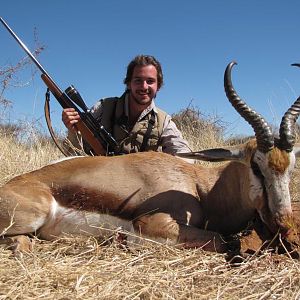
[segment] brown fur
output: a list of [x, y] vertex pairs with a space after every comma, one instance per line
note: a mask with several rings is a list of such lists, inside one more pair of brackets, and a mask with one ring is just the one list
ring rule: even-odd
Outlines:
[[[77, 229], [82, 223], [76, 223], [77, 219], [86, 212], [93, 212], [109, 214], [132, 222], [135, 229], [148, 237], [156, 239], [166, 239], [174, 244], [195, 245], [208, 250], [223, 252], [225, 248], [221, 235], [226, 235], [242, 231], [255, 215], [256, 203], [249, 199], [250, 182], [249, 177], [249, 168], [246, 163], [235, 162], [227, 163], [211, 168], [187, 163], [180, 159], [167, 154], [154, 152], [146, 152], [113, 157], [89, 157], [72, 159], [48, 166], [13, 179], [0, 189], [0, 233], [8, 227], [12, 218], [14, 222], [5, 234], [12, 235], [31, 233], [35, 230], [42, 232], [43, 238], [58, 236], [67, 230]], [[65, 209], [75, 211], [75, 216], [70, 219], [64, 214], [56, 215], [52, 208], [53, 203]], [[255, 142], [249, 142], [246, 147], [247, 159], [251, 156], [256, 146]], [[264, 201], [263, 197], [257, 201]]]
[[286, 171], [289, 165], [290, 161], [289, 162], [289, 157], [286, 151], [282, 150], [278, 149], [280, 148], [275, 147], [268, 153], [269, 163], [269, 167], [273, 169], [275, 171], [282, 174], [283, 173]]
[[[281, 174], [285, 172], [289, 165], [290, 164], [289, 157], [286, 151], [282, 150], [276, 147], [274, 147], [269, 153], [268, 151], [269, 167], [271, 168], [277, 172], [281, 173]], [[249, 163], [252, 156], [256, 150], [257, 148], [257, 140], [253, 139], [249, 141], [244, 145], [243, 144], [245, 156], [245, 161]]]

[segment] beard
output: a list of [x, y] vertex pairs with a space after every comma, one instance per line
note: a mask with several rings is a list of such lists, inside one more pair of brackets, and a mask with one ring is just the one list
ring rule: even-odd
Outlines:
[[139, 105], [146, 106], [148, 106], [152, 101], [155, 97], [156, 96], [155, 94], [152, 98], [151, 92], [150, 94], [149, 92], [142, 95], [137, 92], [133, 93], [130, 89], [129, 91], [129, 95], [131, 100], [132, 100]]

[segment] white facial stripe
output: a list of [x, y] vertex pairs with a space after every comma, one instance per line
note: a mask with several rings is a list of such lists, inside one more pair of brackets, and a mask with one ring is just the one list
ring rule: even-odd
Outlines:
[[290, 172], [295, 168], [296, 160], [295, 153], [291, 152], [289, 155], [290, 163], [289, 168], [289, 172]]
[[295, 157], [293, 152], [289, 153], [289, 160], [290, 162], [288, 168], [282, 174], [271, 168], [270, 168], [268, 160], [267, 155], [257, 150], [255, 154], [254, 160], [259, 167], [261, 172], [264, 177], [264, 183], [268, 197], [268, 205], [271, 212], [274, 216], [276, 216], [285, 214], [291, 210], [291, 205], [289, 189], [290, 176], [291, 172], [294, 168], [295, 162]]
[[289, 169], [282, 174], [277, 174], [273, 171], [271, 182], [269, 181], [271, 180], [266, 179], [266, 186], [267, 192], [269, 196], [269, 207], [272, 213], [278, 213], [278, 211], [284, 212], [289, 211], [291, 211], [291, 205], [289, 188], [290, 176]]

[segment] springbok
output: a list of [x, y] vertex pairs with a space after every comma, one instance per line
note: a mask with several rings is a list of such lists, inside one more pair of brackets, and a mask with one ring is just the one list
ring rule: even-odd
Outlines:
[[291, 226], [290, 221], [292, 212], [289, 190], [290, 177], [295, 165], [295, 158], [300, 152], [300, 145], [295, 145], [294, 129], [296, 120], [300, 113], [300, 96], [285, 114], [280, 125], [279, 138], [274, 138], [270, 128], [263, 118], [239, 98], [231, 83], [231, 71], [235, 61], [227, 66], [224, 77], [226, 95], [235, 109], [254, 129], [256, 139], [238, 147], [206, 150], [177, 155], [184, 158], [211, 161], [230, 161], [212, 168], [188, 163], [181, 159], [164, 153], [148, 152], [111, 157], [83, 157], [62, 161], [14, 178], [5, 184], [0, 190], [0, 232], [5, 242], [12, 239], [14, 251], [25, 250], [31, 246], [24, 239], [25, 234], [36, 234], [41, 238], [48, 240], [60, 237], [64, 234], [82, 234], [98, 236], [102, 234], [106, 226], [121, 226], [127, 230], [134, 229], [136, 233], [154, 239], [162, 240], [187, 247], [201, 247], [205, 250], [225, 252], [227, 247], [222, 237], [243, 230], [258, 212], [262, 220], [273, 233], [279, 232], [286, 234]]

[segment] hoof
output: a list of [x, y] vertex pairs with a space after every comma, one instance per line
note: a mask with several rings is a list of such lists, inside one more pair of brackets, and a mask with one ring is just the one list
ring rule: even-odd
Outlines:
[[18, 257], [22, 257], [23, 255], [23, 253], [27, 253], [32, 252], [34, 242], [28, 237], [26, 236], [17, 236], [13, 237], [9, 237], [8, 245], [7, 249], [11, 250], [12, 251], [14, 256]]

